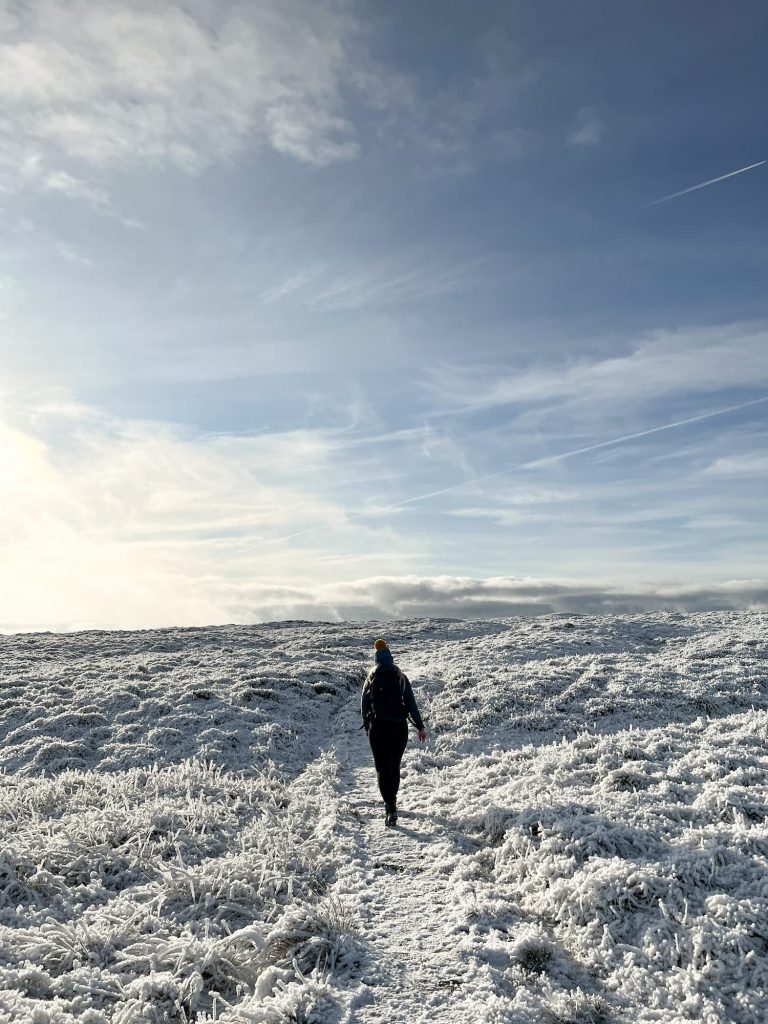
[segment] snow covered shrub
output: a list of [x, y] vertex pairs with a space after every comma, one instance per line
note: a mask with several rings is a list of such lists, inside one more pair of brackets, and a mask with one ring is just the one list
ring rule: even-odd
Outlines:
[[516, 936], [509, 951], [510, 958], [526, 973], [539, 974], [546, 970], [547, 966], [552, 958], [553, 952], [552, 944], [540, 929], [531, 926], [524, 929]]
[[162, 972], [152, 971], [147, 976], [137, 978], [128, 985], [125, 992], [125, 1000], [112, 1019], [114, 1024], [163, 1024], [173, 1022], [185, 1022], [190, 1018], [186, 1010], [192, 1010], [199, 987], [196, 977], [180, 985], [170, 971]]
[[81, 922], [66, 923], [49, 918], [33, 933], [22, 933], [14, 946], [17, 954], [30, 962], [40, 964], [51, 976], [61, 974], [91, 959], [101, 959], [103, 955], [103, 945], [99, 937], [95, 935]]
[[317, 905], [301, 904], [289, 909], [265, 939], [269, 961], [279, 966], [286, 966], [293, 963], [303, 972], [310, 970], [334, 970], [338, 964], [358, 955], [356, 939], [353, 934], [354, 916], [340, 899], [328, 899]]
[[51, 898], [59, 889], [56, 880], [46, 871], [37, 869], [32, 858], [25, 856], [26, 853], [7, 847], [0, 851], [0, 910], [28, 904], [40, 906], [44, 897]]
[[600, 997], [585, 993], [578, 988], [572, 992], [556, 992], [546, 1002], [544, 1008], [545, 1018], [553, 1024], [606, 1024], [610, 1016], [610, 1008], [607, 1002]]
[[191, 993], [209, 1003], [209, 993], [214, 991], [231, 996], [238, 987], [252, 990], [264, 965], [264, 942], [260, 928], [250, 927], [220, 938], [183, 934], [177, 937], [150, 936], [127, 947], [116, 956], [116, 963], [121, 970], [142, 976], [158, 970], [169, 972], [183, 1001], [188, 1001]]
[[650, 785], [652, 780], [643, 773], [622, 767], [610, 772], [603, 778], [602, 783], [603, 787], [608, 790], [623, 791], [633, 791], [646, 788]]
[[503, 840], [509, 825], [510, 817], [510, 812], [498, 806], [491, 805], [485, 813], [482, 824], [484, 838], [489, 845], [496, 846], [500, 844]]
[[317, 978], [308, 978], [299, 980], [277, 980], [269, 993], [263, 997], [256, 995], [217, 1019], [228, 1024], [326, 1024], [338, 1018], [338, 1003], [327, 982]]

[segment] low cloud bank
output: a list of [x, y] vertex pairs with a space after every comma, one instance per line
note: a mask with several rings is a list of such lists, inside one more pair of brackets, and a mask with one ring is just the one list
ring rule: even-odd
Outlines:
[[675, 587], [625, 587], [503, 577], [482, 580], [458, 577], [408, 577], [378, 577], [308, 589], [285, 587], [257, 590], [241, 607], [237, 621], [265, 621], [292, 618], [323, 619], [332, 621], [411, 618], [424, 616], [473, 618], [560, 613], [573, 614], [626, 614], [657, 610], [688, 612], [715, 610], [768, 610], [768, 580], [739, 580], [707, 586]]
[[500, 577], [485, 579], [446, 576], [426, 577], [414, 576], [378, 577], [307, 587], [293, 585], [233, 584], [224, 578], [178, 579], [175, 587], [164, 581], [165, 589], [151, 594], [157, 580], [148, 581], [142, 591], [133, 579], [123, 587], [117, 579], [111, 601], [99, 604], [94, 593], [77, 594], [78, 601], [70, 606], [68, 618], [52, 617], [53, 607], [42, 605], [31, 618], [29, 606], [14, 619], [0, 616], [0, 633], [51, 631], [62, 632], [89, 629], [131, 629], [261, 623], [290, 620], [330, 621], [334, 622], [407, 619], [424, 617], [481, 618], [554, 614], [630, 614], [658, 610], [682, 612], [768, 610], [768, 580], [737, 580], [719, 584], [683, 587], [640, 585], [632, 587], [525, 578]]

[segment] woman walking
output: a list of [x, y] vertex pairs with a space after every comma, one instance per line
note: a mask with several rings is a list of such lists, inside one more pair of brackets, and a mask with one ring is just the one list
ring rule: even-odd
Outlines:
[[362, 691], [361, 712], [373, 755], [379, 788], [385, 807], [385, 824], [393, 827], [397, 822], [396, 800], [400, 782], [400, 767], [408, 736], [408, 720], [410, 719], [418, 731], [419, 740], [423, 743], [427, 735], [409, 680], [395, 663], [391, 652], [383, 638], [375, 641], [375, 667], [367, 677]]

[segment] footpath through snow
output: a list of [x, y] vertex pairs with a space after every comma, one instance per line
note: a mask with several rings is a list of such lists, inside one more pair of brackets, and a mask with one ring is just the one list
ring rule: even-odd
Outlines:
[[439, 867], [449, 859], [454, 844], [447, 824], [434, 816], [425, 792], [430, 783], [427, 777], [409, 772], [406, 757], [398, 826], [394, 830], [385, 826], [368, 745], [358, 740], [339, 749], [339, 815], [356, 838], [353, 853], [338, 882], [339, 889], [354, 896], [371, 955], [371, 974], [350, 1007], [360, 1024], [382, 1024], [397, 1020], [418, 1022], [434, 1020], [437, 1009], [451, 1005], [452, 1012], [467, 1022], [475, 1019], [461, 995], [457, 997], [467, 966], [457, 954], [462, 923], [455, 920], [449, 879]]
[[[154, 1024], [195, 1021], [234, 1024], [584, 1024], [682, 1022], [755, 1024], [768, 1006], [768, 654], [765, 613], [707, 613], [690, 616], [662, 613], [633, 616], [404, 622], [387, 625], [280, 623], [261, 627], [0, 637], [0, 1021], [15, 1024]], [[398, 829], [385, 829], [369, 751], [357, 711], [372, 638], [384, 633], [412, 682], [430, 735], [424, 748], [412, 736], [405, 757]]]

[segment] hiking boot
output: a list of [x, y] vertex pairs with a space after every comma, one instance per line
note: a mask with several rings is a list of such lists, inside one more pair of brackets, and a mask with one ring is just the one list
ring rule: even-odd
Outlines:
[[388, 826], [394, 826], [397, 822], [397, 812], [396, 807], [393, 803], [392, 805], [386, 805], [385, 824]]

